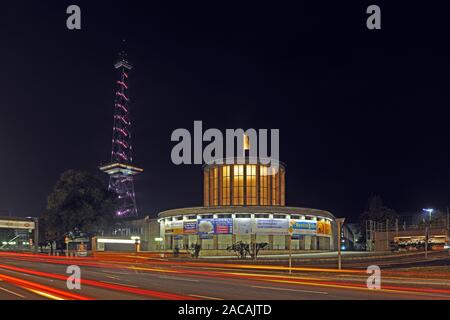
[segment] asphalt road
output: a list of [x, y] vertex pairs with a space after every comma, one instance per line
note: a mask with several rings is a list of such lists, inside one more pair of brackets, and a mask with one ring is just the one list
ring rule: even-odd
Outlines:
[[[218, 261], [211, 262], [195, 261], [177, 261], [130, 256], [68, 259], [60, 257], [0, 253], [0, 300], [10, 300], [67, 299], [71, 300], [88, 299], [122, 300], [155, 299], [247, 300], [297, 300], [340, 299], [363, 300], [418, 299], [450, 299], [450, 274], [440, 273], [426, 275], [415, 272], [382, 270], [382, 285], [380, 290], [369, 290], [366, 285], [367, 275], [364, 270], [353, 269], [342, 272], [331, 269], [306, 268], [296, 265], [291, 276], [285, 266], [275, 265], [228, 264]], [[68, 290], [66, 268], [71, 265], [79, 266], [81, 271], [81, 290]]]

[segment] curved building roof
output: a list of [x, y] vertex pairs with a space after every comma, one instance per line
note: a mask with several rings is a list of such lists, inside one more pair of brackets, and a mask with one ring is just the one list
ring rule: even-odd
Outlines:
[[219, 206], [215, 207], [195, 207], [174, 209], [161, 212], [158, 215], [159, 218], [163, 218], [175, 216], [186, 215], [200, 214], [229, 213], [269, 213], [290, 214], [314, 216], [319, 216], [330, 219], [335, 220], [335, 217], [329, 211], [307, 208], [292, 207], [278, 206]]

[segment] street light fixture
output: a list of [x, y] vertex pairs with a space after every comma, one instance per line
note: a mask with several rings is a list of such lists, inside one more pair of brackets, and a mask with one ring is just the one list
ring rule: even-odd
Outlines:
[[423, 208], [425, 209], [421, 209], [424, 211], [430, 214], [429, 215], [429, 217], [431, 221], [431, 216], [434, 210], [435, 209], [429, 208]]
[[428, 223], [425, 228], [425, 258], [428, 258], [428, 252], [429, 232], [429, 228], [431, 225], [431, 220], [432, 214], [434, 210], [435, 209], [429, 208], [424, 208], [423, 211], [428, 213], [429, 214], [429, 218]]

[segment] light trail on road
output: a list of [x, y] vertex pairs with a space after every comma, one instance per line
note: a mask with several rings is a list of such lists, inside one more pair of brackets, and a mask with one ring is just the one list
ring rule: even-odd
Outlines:
[[[318, 292], [312, 288], [323, 288], [336, 289], [349, 292], [348, 296], [354, 296], [351, 291], [361, 291], [368, 298], [386, 294], [386, 298], [403, 296], [430, 298], [450, 299], [450, 290], [441, 287], [450, 284], [439, 278], [421, 277], [428, 282], [421, 282], [410, 277], [418, 272], [383, 271], [386, 280], [383, 284], [381, 290], [368, 290], [366, 283], [367, 275], [365, 270], [357, 269], [347, 269], [341, 270], [326, 268], [302, 267], [292, 267], [295, 272], [291, 275], [287, 274], [288, 267], [277, 265], [260, 265], [237, 263], [229, 263], [154, 260], [142, 257], [137, 259], [133, 256], [114, 256], [119, 261], [111, 261], [109, 256], [107, 262], [97, 258], [83, 258], [77, 259], [62, 257], [52, 257], [29, 254], [8, 254], [2, 257], [9, 261], [30, 264], [30, 268], [13, 266], [8, 263], [0, 264], [0, 269], [8, 270], [50, 279], [67, 280], [66, 275], [34, 270], [33, 263], [37, 262], [56, 266], [78, 264], [87, 268], [101, 269], [95, 272], [100, 276], [111, 279], [108, 275], [109, 270], [120, 270], [120, 276], [116, 276], [110, 280], [97, 280], [82, 278], [82, 284], [89, 286], [152, 298], [181, 300], [214, 298], [222, 299], [214, 294], [214, 287], [222, 283], [236, 287], [236, 298], [239, 298], [239, 288], [263, 288], [267, 291], [288, 292], [310, 294]], [[197, 284], [203, 286], [209, 282], [214, 283], [211, 288], [203, 288], [202, 292], [190, 292], [179, 294], [153, 290], [152, 279], [157, 279], [173, 284], [178, 287], [183, 283], [183, 287], [189, 287], [191, 282], [193, 291]], [[140, 278], [146, 281], [144, 285], [152, 287], [145, 289], [141, 288]], [[126, 284], [119, 283], [130, 279], [134, 281]], [[274, 284], [284, 285], [284, 287], [270, 287]], [[395, 274], [402, 276], [397, 277], [391, 276]], [[403, 285], [394, 285], [401, 282]]]
[[6, 282], [16, 285], [33, 292], [47, 297], [52, 297], [56, 298], [60, 300], [93, 300], [93, 299], [85, 296], [61, 290], [51, 287], [34, 282], [2, 274], [0, 274], [0, 279]]
[[[149, 297], [172, 300], [196, 300], [191, 297], [164, 292], [135, 288], [120, 284], [115, 284], [82, 278], [81, 280], [81, 284], [115, 290], [141, 295], [149, 296]], [[22, 268], [0, 264], [0, 269], [3, 269], [30, 274], [65, 281], [67, 280], [67, 276], [38, 271]], [[18, 278], [15, 278], [17, 282], [21, 281], [25, 281]], [[4, 276], [0, 274], [0, 278], [3, 277], [8, 278], [8, 276]]]

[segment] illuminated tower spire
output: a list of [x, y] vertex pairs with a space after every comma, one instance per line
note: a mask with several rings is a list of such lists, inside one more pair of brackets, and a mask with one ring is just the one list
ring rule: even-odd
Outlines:
[[99, 168], [110, 176], [109, 188], [117, 193], [119, 201], [119, 207], [116, 214], [123, 217], [138, 216], [135, 195], [134, 188], [134, 176], [142, 172], [142, 169], [132, 165], [133, 161], [132, 152], [130, 109], [130, 98], [128, 92], [129, 85], [128, 83], [129, 73], [133, 67], [127, 60], [126, 53], [122, 51], [119, 56], [119, 60], [114, 65], [118, 73], [116, 84], [114, 112], [114, 119], [112, 145], [111, 162]]

